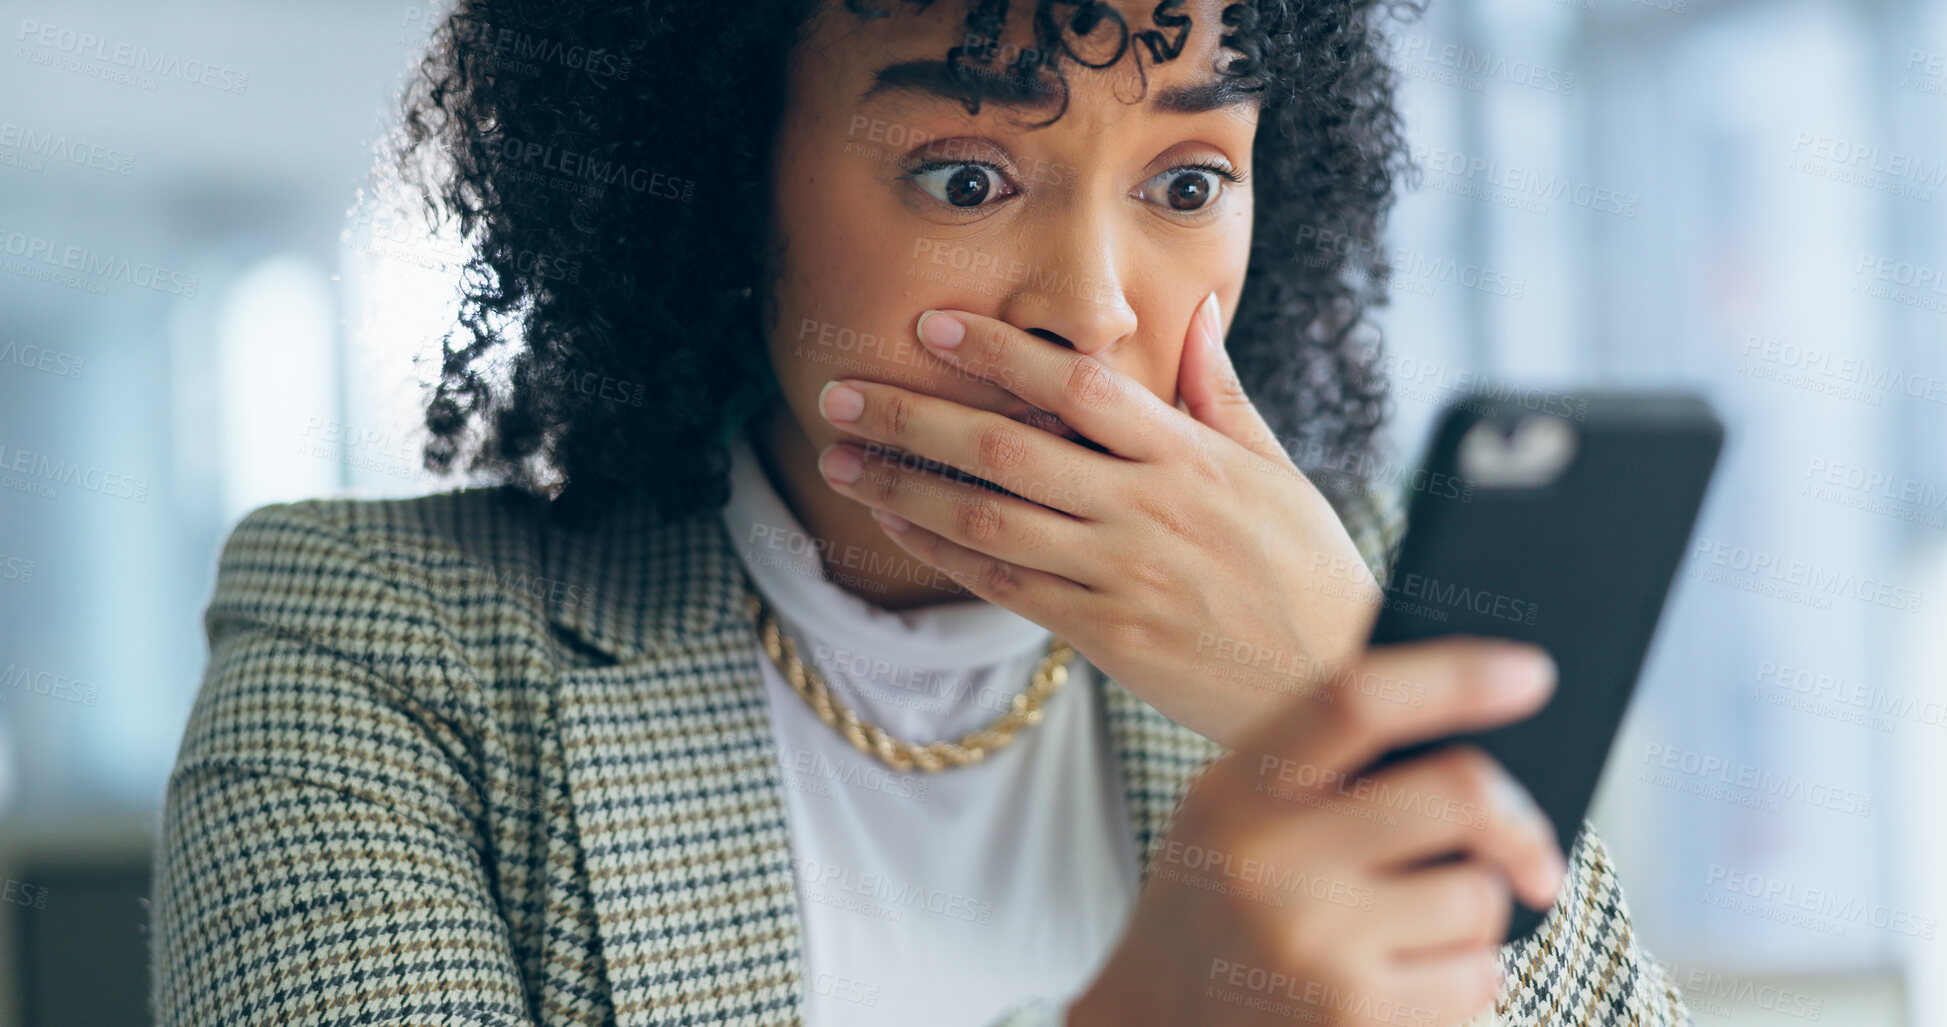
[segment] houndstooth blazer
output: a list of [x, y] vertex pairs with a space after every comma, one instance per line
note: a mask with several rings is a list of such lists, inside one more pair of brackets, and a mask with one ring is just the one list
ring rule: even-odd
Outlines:
[[[581, 532], [552, 525], [540, 503], [501, 487], [394, 500], [316, 499], [252, 510], [227, 539], [205, 621], [211, 657], [168, 783], [154, 876], [151, 1002], [162, 1027], [355, 1024], [454, 1027], [800, 1025], [802, 980], [795, 886], [777, 763], [740, 561], [716, 514], [663, 523], [624, 510]], [[1496, 1014], [1505, 1026], [1688, 1024], [1683, 1002], [1633, 936], [1628, 912], [1600, 842], [1584, 825], [1561, 901], [1536, 936], [1502, 950], [1506, 975]], [[1096, 675], [1143, 876], [1178, 802], [1199, 770], [1225, 750], [1168, 719], [1113, 680]], [[1393, 546], [1388, 519], [1347, 516], [1375, 566]]]

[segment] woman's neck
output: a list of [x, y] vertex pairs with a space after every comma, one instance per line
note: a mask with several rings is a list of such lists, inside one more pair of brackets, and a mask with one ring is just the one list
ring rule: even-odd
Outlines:
[[900, 610], [971, 598], [973, 594], [958, 587], [942, 571], [907, 554], [878, 525], [865, 506], [831, 488], [817, 469], [817, 453], [780, 396], [774, 393], [766, 406], [751, 416], [745, 434], [767, 479], [820, 552], [828, 578], [840, 587], [883, 609]]

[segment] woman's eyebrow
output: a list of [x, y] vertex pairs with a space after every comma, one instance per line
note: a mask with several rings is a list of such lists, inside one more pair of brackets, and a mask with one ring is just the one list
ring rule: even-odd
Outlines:
[[[1025, 76], [1011, 71], [990, 71], [973, 64], [961, 66], [971, 72], [963, 82], [945, 60], [930, 59], [895, 62], [877, 70], [870, 85], [858, 98], [859, 104], [894, 96], [961, 102], [966, 97], [1017, 109], [1051, 109], [1061, 102], [1053, 79], [1043, 76]], [[1151, 93], [1147, 106], [1160, 113], [1199, 114], [1227, 108], [1256, 109], [1260, 103], [1259, 91], [1241, 87], [1236, 78], [1221, 76], [1195, 84], [1166, 86]]]

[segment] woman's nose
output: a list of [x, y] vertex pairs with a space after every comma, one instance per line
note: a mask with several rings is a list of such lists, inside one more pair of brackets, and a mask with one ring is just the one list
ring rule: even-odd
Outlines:
[[1030, 332], [1087, 355], [1105, 357], [1137, 331], [1137, 315], [1122, 292], [1121, 274], [1113, 256], [1113, 245], [1099, 237], [1089, 240], [1074, 240], [1066, 246], [1045, 239], [1029, 267], [1029, 272], [1009, 297], [1001, 318]]

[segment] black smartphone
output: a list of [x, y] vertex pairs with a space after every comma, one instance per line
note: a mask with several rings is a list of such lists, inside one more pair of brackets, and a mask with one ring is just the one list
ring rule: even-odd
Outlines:
[[[1549, 651], [1559, 668], [1558, 687], [1542, 711], [1518, 723], [1422, 743], [1388, 753], [1371, 770], [1461, 739], [1480, 746], [1520, 780], [1553, 823], [1564, 854], [1568, 852], [1589, 809], [1600, 774], [1621, 723], [1722, 446], [1723, 426], [1704, 399], [1684, 392], [1593, 392], [1534, 404], [1522, 397], [1463, 396], [1444, 409], [1417, 481], [1458, 482], [1457, 487], [1417, 490], [1409, 502], [1406, 529], [1369, 642], [1376, 645], [1458, 634], [1501, 637], [1535, 644]], [[1531, 934], [1546, 917], [1516, 902], [1505, 939], [1511, 942]]]

